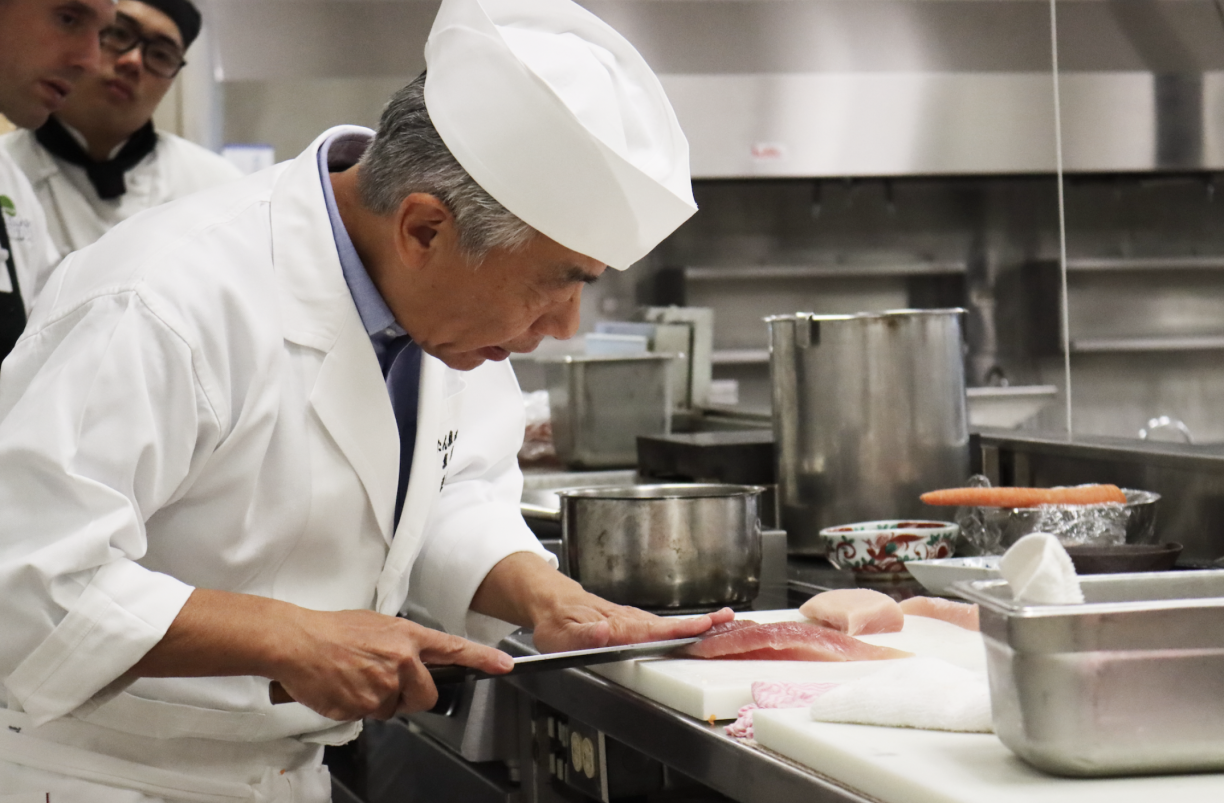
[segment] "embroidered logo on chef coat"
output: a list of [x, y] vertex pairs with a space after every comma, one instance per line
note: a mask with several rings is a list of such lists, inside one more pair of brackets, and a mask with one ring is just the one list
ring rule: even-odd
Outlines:
[[14, 242], [30, 240], [32, 231], [32, 221], [28, 218], [19, 216], [15, 204], [10, 197], [0, 194], [0, 209], [4, 216], [4, 220], [10, 240]]
[[453, 459], [455, 444], [457, 440], [457, 430], [449, 430], [445, 436], [437, 441], [437, 449], [441, 457], [442, 477], [439, 492], [445, 487], [448, 469]]

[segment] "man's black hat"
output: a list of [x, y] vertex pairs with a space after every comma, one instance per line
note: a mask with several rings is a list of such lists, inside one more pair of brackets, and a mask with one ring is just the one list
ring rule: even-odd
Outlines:
[[200, 12], [190, 0], [138, 0], [164, 13], [176, 23], [183, 41], [184, 49], [188, 48], [197, 37], [201, 29], [202, 19]]

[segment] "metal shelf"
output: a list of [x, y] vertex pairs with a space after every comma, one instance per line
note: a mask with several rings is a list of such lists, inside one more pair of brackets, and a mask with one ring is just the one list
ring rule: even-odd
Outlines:
[[744, 364], [767, 364], [770, 358], [768, 349], [728, 349], [712, 351], [711, 362], [715, 365]]
[[1163, 336], [1084, 338], [1074, 340], [1071, 344], [1072, 353], [1078, 354], [1099, 353], [1169, 352], [1182, 351], [1205, 351], [1224, 350], [1224, 335], [1204, 335], [1202, 336]]
[[733, 281], [775, 279], [791, 280], [877, 277], [934, 276], [962, 274], [966, 272], [965, 263], [960, 261], [888, 263], [853, 265], [795, 266], [687, 267], [683, 269], [686, 281]]
[[1224, 270], [1224, 255], [1213, 255], [1199, 256], [1194, 256], [1077, 258], [1067, 260], [1068, 272], [1113, 272], [1175, 270]]

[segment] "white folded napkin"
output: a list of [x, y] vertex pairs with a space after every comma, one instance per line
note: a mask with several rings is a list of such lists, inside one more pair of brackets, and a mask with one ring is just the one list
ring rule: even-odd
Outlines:
[[918, 657], [889, 661], [887, 668], [851, 682], [841, 684], [813, 700], [810, 709], [812, 720], [934, 730], [973, 732], [993, 732], [989, 687], [986, 675], [970, 671], [936, 658]]
[[1045, 533], [1032, 533], [1021, 538], [1004, 554], [999, 563], [1000, 572], [1010, 585], [1015, 600], [1022, 603], [1045, 604], [1075, 604], [1084, 602], [1084, 597], [1072, 561], [1061, 543], [1055, 536]]

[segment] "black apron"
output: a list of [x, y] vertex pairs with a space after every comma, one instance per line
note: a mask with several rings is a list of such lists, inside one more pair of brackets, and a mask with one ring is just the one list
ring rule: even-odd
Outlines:
[[4, 218], [6, 213], [0, 208], [0, 248], [7, 252], [6, 267], [13, 291], [6, 293], [0, 292], [0, 362], [9, 354], [26, 326], [26, 315], [18, 281], [13, 250], [8, 234]]

